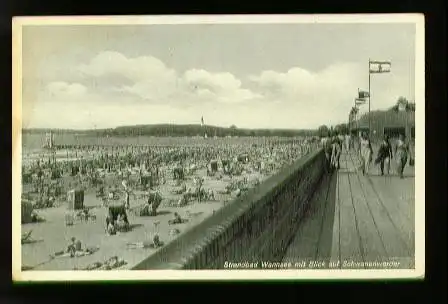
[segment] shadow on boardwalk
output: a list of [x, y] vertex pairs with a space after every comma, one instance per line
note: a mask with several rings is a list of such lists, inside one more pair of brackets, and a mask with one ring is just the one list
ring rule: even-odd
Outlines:
[[330, 175], [325, 175], [322, 180], [320, 186], [314, 195], [303, 215], [297, 233], [292, 240], [282, 261], [302, 261], [329, 260], [331, 256], [331, 252], [333, 235], [334, 218], [336, 201], [337, 181], [337, 174], [333, 173]]
[[[283, 258], [284, 262], [300, 263], [302, 268], [329, 268], [329, 261], [335, 262], [332, 267], [339, 268], [364, 269], [377, 268], [395, 268], [408, 269], [414, 267], [414, 241], [415, 237], [414, 216], [415, 207], [413, 167], [407, 167], [404, 180], [393, 175], [385, 176], [379, 176], [376, 168], [371, 168], [369, 175], [363, 176], [357, 169], [359, 161], [354, 154], [345, 153], [341, 157], [341, 166], [340, 170], [324, 177], [320, 186], [309, 203], [309, 208], [304, 215], [298, 229], [289, 246]], [[310, 264], [311, 261], [317, 261], [317, 264]]]

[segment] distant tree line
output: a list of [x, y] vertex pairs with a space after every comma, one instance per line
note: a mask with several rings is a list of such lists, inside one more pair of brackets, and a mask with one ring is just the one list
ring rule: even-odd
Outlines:
[[415, 102], [411, 102], [409, 101], [404, 97], [399, 97], [395, 105], [388, 110], [393, 111], [399, 111], [401, 105], [405, 112], [415, 112], [415, 108], [416, 108]]
[[100, 136], [115, 136], [119, 137], [126, 136], [144, 136], [167, 137], [180, 137], [199, 136], [203, 137], [206, 133], [208, 137], [218, 136], [217, 137], [235, 136], [244, 137], [272, 137], [276, 136], [281, 137], [310, 136], [317, 136], [317, 130], [304, 130], [282, 129], [241, 129], [233, 125], [228, 128], [222, 127], [203, 125], [185, 125], [163, 124], [159, 124], [157, 125], [147, 125], [125, 126], [109, 129], [85, 130], [61, 130], [39, 129], [32, 129], [24, 130], [24, 133], [43, 133], [51, 131], [57, 133], [73, 133]]
[[283, 137], [302, 136], [311, 136], [316, 134], [316, 130], [284, 130], [262, 129], [240, 129], [235, 126], [232, 126], [228, 128], [204, 125], [205, 126], [197, 125], [146, 125], [142, 126], [138, 126], [118, 127], [112, 130], [106, 130], [101, 133], [112, 136], [171, 136], [175, 137], [192, 136], [204, 136], [206, 133], [208, 137], [218, 136], [216, 137], [237, 136], [250, 136], [254, 137], [267, 136], [279, 136]]
[[325, 137], [337, 135], [343, 135], [348, 133], [349, 131], [348, 125], [346, 123], [342, 123], [337, 125], [329, 127], [325, 125], [320, 126], [317, 131], [317, 136], [321, 137]]

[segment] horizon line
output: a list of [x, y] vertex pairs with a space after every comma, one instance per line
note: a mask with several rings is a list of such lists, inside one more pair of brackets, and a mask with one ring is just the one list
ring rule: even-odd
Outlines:
[[[195, 126], [202, 127], [201, 124], [185, 124], [163, 123], [159, 123], [157, 124], [146, 124], [126, 125], [122, 125], [113, 127], [105, 128], [97, 128], [75, 129], [68, 128], [48, 127], [41, 127], [23, 128], [22, 126], [22, 131], [43, 130], [47, 130], [70, 131], [95, 131], [114, 130], [118, 128], [130, 128], [152, 126]], [[240, 127], [236, 126], [237, 130], [266, 130], [289, 131], [302, 131], [315, 130], [319, 127], [309, 128], [277, 128], [273, 127], [269, 128], [252, 128]], [[203, 127], [209, 127], [225, 129], [229, 129], [233, 126], [224, 126], [210, 125], [204, 124]]]

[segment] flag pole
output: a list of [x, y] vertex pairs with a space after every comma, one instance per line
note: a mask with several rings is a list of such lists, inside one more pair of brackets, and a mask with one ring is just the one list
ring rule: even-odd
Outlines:
[[371, 117], [370, 113], [371, 107], [371, 97], [370, 99], [371, 91], [371, 75], [370, 70], [371, 60], [369, 57], [369, 62], [368, 71], [369, 75], [368, 86], [368, 116], [369, 134], [369, 138], [371, 134]]
[[348, 121], [348, 131], [351, 132], [352, 128], [352, 116], [349, 112]]
[[[352, 130], [351, 134], [352, 134], [354, 129], [356, 132], [356, 113], [352, 111], [351, 110], [352, 114]], [[356, 103], [356, 97], [355, 99], [355, 105]]]
[[[355, 112], [355, 125], [356, 133], [357, 135], [355, 136], [359, 136], [359, 123], [357, 119], [358, 119], [358, 114], [359, 113]], [[354, 103], [355, 108], [357, 107], [356, 102], [356, 97]], [[359, 96], [360, 90], [358, 87], [358, 98]]]
[[[359, 132], [358, 127], [358, 123], [356, 119], [357, 119], [357, 114], [355, 111], [355, 121], [356, 133], [358, 133]], [[355, 109], [357, 105], [356, 104], [356, 99], [355, 97], [354, 104]], [[359, 99], [359, 94], [360, 90], [358, 87], [358, 95], [357, 95]]]

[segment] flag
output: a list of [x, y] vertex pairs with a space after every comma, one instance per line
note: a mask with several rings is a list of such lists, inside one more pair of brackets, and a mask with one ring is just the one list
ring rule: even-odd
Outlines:
[[205, 125], [204, 124], [204, 120], [202, 116], [201, 118], [201, 126]]
[[366, 104], [364, 103], [367, 101], [363, 98], [356, 98], [355, 100], [355, 104], [358, 105]]
[[358, 95], [359, 99], [362, 99], [370, 97], [369, 92], [365, 91], [358, 91]]
[[386, 73], [390, 72], [391, 64], [391, 62], [389, 61], [370, 61], [369, 64], [369, 71], [371, 74], [374, 73]]

